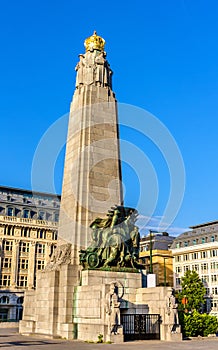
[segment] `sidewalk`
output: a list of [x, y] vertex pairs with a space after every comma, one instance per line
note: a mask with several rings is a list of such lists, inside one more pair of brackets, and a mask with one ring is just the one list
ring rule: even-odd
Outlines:
[[185, 341], [177, 343], [172, 342], [154, 341], [143, 341], [127, 342], [123, 344], [99, 344], [87, 343], [79, 341], [57, 340], [51, 340], [43, 338], [22, 336], [18, 334], [18, 329], [0, 329], [0, 349], [11, 350], [57, 350], [125, 350], [184, 350], [206, 350], [218, 350], [218, 338], [212, 338], [200, 340]]

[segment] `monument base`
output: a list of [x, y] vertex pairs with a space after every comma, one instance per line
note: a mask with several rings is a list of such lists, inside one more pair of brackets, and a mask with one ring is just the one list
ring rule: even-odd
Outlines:
[[[97, 341], [100, 334], [102, 334], [104, 341], [109, 341], [117, 343], [123, 342], [124, 339], [122, 327], [118, 327], [116, 334], [110, 332], [108, 321], [109, 323], [108, 317], [105, 311], [105, 299], [110, 288], [110, 284], [115, 282], [118, 286], [118, 294], [121, 299], [120, 312], [129, 312], [136, 313], [136, 306], [133, 304], [137, 288], [140, 288], [142, 284], [142, 277], [140, 273], [119, 272], [95, 270], [83, 270], [81, 273], [81, 285], [76, 288], [75, 298], [74, 321], [77, 325], [77, 331], [78, 339], [86, 341]], [[141, 309], [143, 313], [146, 310]]]
[[[25, 295], [24, 311], [23, 320], [20, 321], [19, 328], [20, 333], [25, 335], [38, 334], [48, 337], [55, 338], [59, 337], [69, 339], [77, 339], [85, 341], [92, 341], [97, 342], [100, 336], [105, 341], [116, 343], [124, 342], [124, 332], [122, 328], [118, 326], [114, 331], [111, 327], [110, 318], [106, 311], [106, 300], [112, 283], [116, 285], [118, 289], [119, 304], [119, 311], [121, 315], [130, 314], [159, 314], [162, 321], [160, 325], [160, 339], [168, 341], [179, 341], [182, 337], [180, 332], [180, 328], [176, 329], [177, 333], [172, 333], [169, 318], [166, 307], [169, 293], [172, 288], [164, 287], [142, 288], [143, 273], [138, 273], [92, 270], [85, 270], [81, 271], [79, 266], [67, 264], [59, 266], [59, 270], [40, 272], [37, 277], [37, 287], [35, 291], [27, 291]], [[119, 319], [117, 325], [121, 323]]]
[[49, 271], [39, 272], [37, 275], [37, 286], [36, 290], [30, 291], [26, 291], [25, 296], [23, 320], [19, 322], [19, 332], [26, 335], [35, 334], [39, 334], [51, 337], [53, 338], [58, 337], [69, 339], [77, 339], [75, 324], [72, 321], [72, 312], [74, 296], [74, 289], [79, 283], [79, 272], [78, 268], [72, 265], [62, 265], [58, 271]]
[[124, 339], [123, 330], [121, 326], [118, 330], [117, 334], [112, 334], [110, 333], [106, 335], [106, 342], [116, 343], [114, 344], [116, 344], [125, 342], [124, 341]]

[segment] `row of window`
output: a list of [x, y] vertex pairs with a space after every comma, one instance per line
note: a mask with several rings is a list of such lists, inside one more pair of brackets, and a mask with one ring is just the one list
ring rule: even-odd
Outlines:
[[210, 242], [215, 242], [217, 239], [217, 235], [213, 235], [209, 237], [204, 237], [197, 239], [193, 239], [191, 242], [190, 240], [182, 242], [177, 242], [176, 244], [176, 248], [186, 247], [198, 244], [202, 244]]
[[24, 209], [21, 211], [13, 207], [7, 207], [6, 210], [5, 215], [10, 216], [17, 216], [28, 219], [28, 218], [32, 218], [40, 220], [46, 220], [58, 222], [59, 218], [59, 213], [56, 213], [58, 212], [52, 214], [41, 210], [40, 211], [36, 213], [36, 212], [29, 209]]
[[218, 281], [218, 275], [209, 275], [211, 276], [207, 275], [203, 275], [202, 274], [201, 279], [203, 283], [208, 283], [211, 277], [211, 283], [217, 283]]
[[[0, 280], [0, 286], [5, 287], [9, 287], [10, 285], [11, 280], [11, 276], [8, 274], [2, 274]], [[19, 287], [27, 287], [28, 277], [28, 275], [20, 275], [18, 276], [17, 285]]]
[[[181, 273], [188, 270], [193, 270], [197, 272], [201, 269], [201, 271], [204, 271], [209, 269], [209, 263], [201, 263], [203, 264], [199, 264], [187, 265], [182, 268], [182, 266], [177, 266], [176, 269], [176, 273]], [[211, 262], [210, 265], [211, 270], [217, 270], [218, 272], [218, 262]]]
[[[10, 302], [10, 298], [7, 296], [3, 296], [1, 297], [0, 298], [0, 304], [9, 304]], [[16, 303], [20, 305], [22, 305], [24, 300], [24, 297], [18, 297]]]
[[[11, 225], [9, 225], [4, 227], [4, 235], [13, 236], [14, 236], [14, 233], [15, 227]], [[31, 228], [27, 227], [25, 227], [21, 229], [21, 237], [30, 237], [31, 235]], [[40, 239], [45, 239], [47, 238], [47, 234], [46, 230], [42, 229], [37, 231], [37, 238]], [[57, 240], [57, 232], [55, 231], [56, 232], [52, 232], [52, 238], [53, 240]], [[49, 234], [50, 235], [50, 231]], [[50, 238], [50, 236], [48, 237]]]
[[218, 300], [212, 300], [211, 303], [211, 307], [212, 311], [218, 311]]
[[[28, 270], [29, 263], [29, 259], [24, 259], [20, 258], [18, 263], [18, 267], [19, 271], [20, 269], [24, 270]], [[1, 267], [3, 269], [11, 269], [12, 259], [13, 258], [9, 258], [5, 257], [6, 258], [2, 258]], [[44, 269], [45, 263], [45, 261], [43, 260], [37, 259], [36, 262], [36, 268], [37, 270], [41, 270]]]
[[[206, 289], [206, 294], [208, 295], [212, 295], [210, 294], [214, 295], [218, 295], [218, 287], [210, 287], [212, 288], [206, 287], [208, 288], [204, 288]], [[176, 277], [176, 285], [178, 288], [181, 284], [181, 279], [180, 277]], [[181, 290], [180, 291], [181, 293]]]
[[[43, 197], [35, 199], [37, 198], [34, 196], [23, 196], [22, 201], [21, 200], [21, 198], [13, 198], [13, 195], [9, 194], [8, 194], [6, 198], [2, 198], [5, 200], [7, 197], [7, 201], [12, 202], [15, 200], [16, 201], [18, 200], [20, 202], [26, 203], [30, 203], [36, 205], [46, 205], [46, 203], [48, 200], [48, 198], [43, 198]], [[59, 205], [59, 201], [57, 197], [57, 200], [49, 200], [49, 206], [58, 207]], [[0, 193], [4, 195], [6, 194], [4, 193]]]
[[203, 275], [202, 274], [201, 279], [203, 283], [208, 283], [211, 277], [211, 283], [217, 283], [218, 281], [218, 275], [210, 275], [210, 278], [209, 275]]
[[[22, 253], [29, 253], [30, 245], [30, 244], [31, 243], [27, 242], [20, 241], [19, 244], [19, 252]], [[4, 241], [3, 246], [3, 250], [8, 251], [12, 251], [13, 247], [13, 241], [6, 240], [8, 241]], [[45, 255], [45, 244], [37, 243], [36, 244], [36, 253]]]
[[197, 252], [186, 254], [181, 255], [177, 255], [175, 258], [175, 262], [179, 262], [191, 260], [196, 260], [201, 258], [201, 259], [217, 257], [218, 255], [218, 249], [212, 249], [212, 250]]

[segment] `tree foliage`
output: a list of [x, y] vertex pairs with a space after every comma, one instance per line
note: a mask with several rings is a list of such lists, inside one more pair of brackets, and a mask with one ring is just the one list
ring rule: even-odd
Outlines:
[[178, 292], [178, 297], [180, 308], [180, 310], [185, 310], [191, 312], [195, 310], [199, 312], [201, 308], [205, 301], [204, 297], [206, 293], [206, 290], [204, 286], [202, 281], [200, 279], [198, 274], [194, 271], [190, 271], [188, 270], [182, 278], [181, 281], [182, 290], [179, 294]]

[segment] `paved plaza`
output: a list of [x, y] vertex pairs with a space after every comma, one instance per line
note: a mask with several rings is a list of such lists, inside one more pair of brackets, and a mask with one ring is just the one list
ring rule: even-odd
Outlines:
[[31, 350], [100, 350], [146, 350], [196, 350], [217, 350], [218, 346], [218, 338], [213, 338], [197, 340], [188, 340], [176, 343], [175, 342], [153, 341], [143, 341], [127, 342], [123, 344], [99, 344], [87, 343], [79, 341], [73, 341], [56, 339], [52, 340], [41, 337], [30, 337], [22, 336], [18, 334], [18, 329], [6, 329], [0, 328], [0, 349], [11, 350], [26, 350], [27, 348]]

